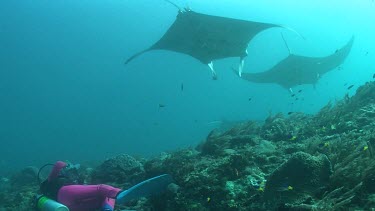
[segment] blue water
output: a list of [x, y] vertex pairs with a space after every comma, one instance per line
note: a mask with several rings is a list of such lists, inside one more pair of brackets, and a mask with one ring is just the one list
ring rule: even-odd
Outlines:
[[[373, 26], [375, 19], [375, 4], [372, 0], [324, 1], [280, 1], [264, 0], [259, 2], [238, 0], [214, 1], [193, 0], [189, 1], [175, 0], [182, 7], [188, 6], [197, 12], [247, 20], [281, 24], [291, 27], [303, 35], [304, 39], [285, 29], [275, 28], [262, 32], [250, 42], [244, 72], [257, 72], [267, 70], [289, 54], [280, 35], [283, 33], [293, 53], [309, 56], [327, 56], [345, 44], [354, 33], [356, 38], [352, 51], [340, 70], [334, 70], [323, 76], [316, 86], [306, 85], [294, 88], [303, 90], [301, 97], [305, 101], [294, 101], [287, 90], [272, 84], [256, 84], [239, 79], [230, 69], [238, 63], [238, 58], [219, 60], [214, 63], [220, 80], [212, 81], [208, 68], [189, 56], [167, 51], [151, 51], [139, 57], [126, 66], [122, 64], [129, 56], [150, 46], [160, 38], [174, 21], [177, 13], [176, 8], [162, 0], [115, 0], [111, 1], [81, 0], [48, 1], [44, 0], [1, 1], [0, 13], [0, 174], [26, 165], [39, 165], [61, 159], [76, 162], [88, 160], [101, 160], [120, 153], [147, 156], [174, 149], [195, 145], [205, 139], [206, 134], [218, 125], [211, 123], [223, 120], [262, 120], [271, 113], [299, 111], [313, 114], [330, 101], [340, 100], [347, 93], [353, 95], [358, 86], [370, 80], [375, 72], [375, 30]], [[357, 85], [348, 91], [345, 83]], [[159, 108], [159, 104], [164, 104], [165, 108]], [[185, 90], [180, 89], [182, 83]]]

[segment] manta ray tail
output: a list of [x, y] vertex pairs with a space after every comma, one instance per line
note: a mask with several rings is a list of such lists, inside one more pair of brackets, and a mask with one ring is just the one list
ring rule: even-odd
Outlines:
[[182, 10], [178, 5], [173, 2], [169, 0], [164, 0], [167, 2], [171, 4], [175, 7], [180, 11], [182, 11]]
[[238, 75], [238, 70], [234, 67], [231, 68], [233, 72], [237, 75]]
[[278, 25], [278, 26], [286, 29], [294, 33], [300, 37], [304, 40], [305, 40], [305, 37], [297, 31], [294, 29], [285, 25]]
[[151, 49], [147, 49], [145, 50], [144, 50], [135, 54], [126, 60], [124, 64], [126, 65], [127, 64], [134, 59], [144, 53], [150, 50]]
[[281, 31], [281, 35], [285, 45], [288, 50], [290, 56], [291, 52], [291, 51], [284, 37], [282, 32]]

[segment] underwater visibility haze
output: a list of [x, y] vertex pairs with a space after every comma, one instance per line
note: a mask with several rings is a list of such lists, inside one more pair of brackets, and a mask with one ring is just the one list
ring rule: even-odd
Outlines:
[[343, 64], [321, 76], [315, 85], [304, 84], [293, 87], [293, 93], [276, 84], [253, 83], [240, 78], [231, 70], [238, 67], [239, 58], [226, 58], [213, 61], [218, 80], [212, 80], [209, 68], [194, 58], [187, 55], [165, 50], [151, 51], [143, 54], [125, 66], [124, 62], [132, 55], [151, 46], [161, 38], [175, 20], [178, 13], [178, 9], [166, 1], [158, 0], [72, 1], [23, 0], [19, 1], [2, 1], [0, 9], [0, 175], [28, 165], [40, 165], [58, 160], [68, 160], [76, 162], [104, 159], [122, 153], [145, 156], [187, 147], [194, 147], [206, 138], [210, 131], [227, 123], [251, 120], [263, 122], [270, 114], [297, 112], [314, 114], [329, 102], [335, 103], [346, 95], [352, 96], [360, 85], [372, 80], [375, 72], [375, 30], [373, 26], [375, 19], [375, 4], [373, 0], [347, 1], [296, 1], [292, 0], [278, 1], [259, 1], [225, 0], [217, 1], [179, 0], [173, 1], [182, 8], [188, 7], [196, 12], [211, 15], [287, 26], [303, 36], [282, 28], [270, 28], [259, 33], [249, 42], [243, 72], [254, 73], [267, 71], [290, 54], [312, 57], [324, 57], [332, 54], [343, 46], [354, 36], [355, 40], [349, 54]]

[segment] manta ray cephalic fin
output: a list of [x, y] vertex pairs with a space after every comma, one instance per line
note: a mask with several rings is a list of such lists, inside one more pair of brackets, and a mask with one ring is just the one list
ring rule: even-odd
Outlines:
[[212, 78], [213, 80], [217, 80], [217, 74], [214, 69], [212, 60], [211, 62], [210, 62], [207, 64], [210, 69], [212, 74]]
[[244, 59], [246, 58], [242, 57], [241, 56], [238, 70], [238, 74], [240, 78], [242, 75], [243, 70], [244, 66]]

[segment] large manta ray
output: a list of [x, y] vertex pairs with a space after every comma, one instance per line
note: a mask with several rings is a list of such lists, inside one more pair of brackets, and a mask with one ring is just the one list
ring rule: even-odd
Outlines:
[[281, 86], [290, 90], [293, 86], [304, 84], [311, 84], [315, 85], [316, 83], [322, 75], [334, 69], [344, 62], [350, 51], [352, 47], [354, 39], [354, 35], [347, 44], [342, 48], [337, 50], [332, 54], [328, 56], [324, 57], [309, 57], [291, 54], [283, 60], [281, 61], [269, 70], [264, 72], [254, 73], [247, 73], [243, 72], [241, 78], [252, 82], [261, 83], [275, 83]]
[[203, 14], [195, 12], [189, 9], [180, 10], [180, 7], [176, 20], [160, 40], [150, 47], [130, 57], [125, 63], [126, 64], [143, 53], [153, 50], [169, 50], [189, 55], [195, 58], [204, 64], [208, 65], [212, 72], [214, 80], [217, 77], [213, 67], [213, 60], [231, 57], [240, 57], [240, 64], [238, 70], [240, 76], [242, 71], [244, 63], [244, 59], [247, 55], [247, 48], [251, 39], [260, 32], [271, 27], [284, 27], [279, 25], [256, 22], [234, 19]]

